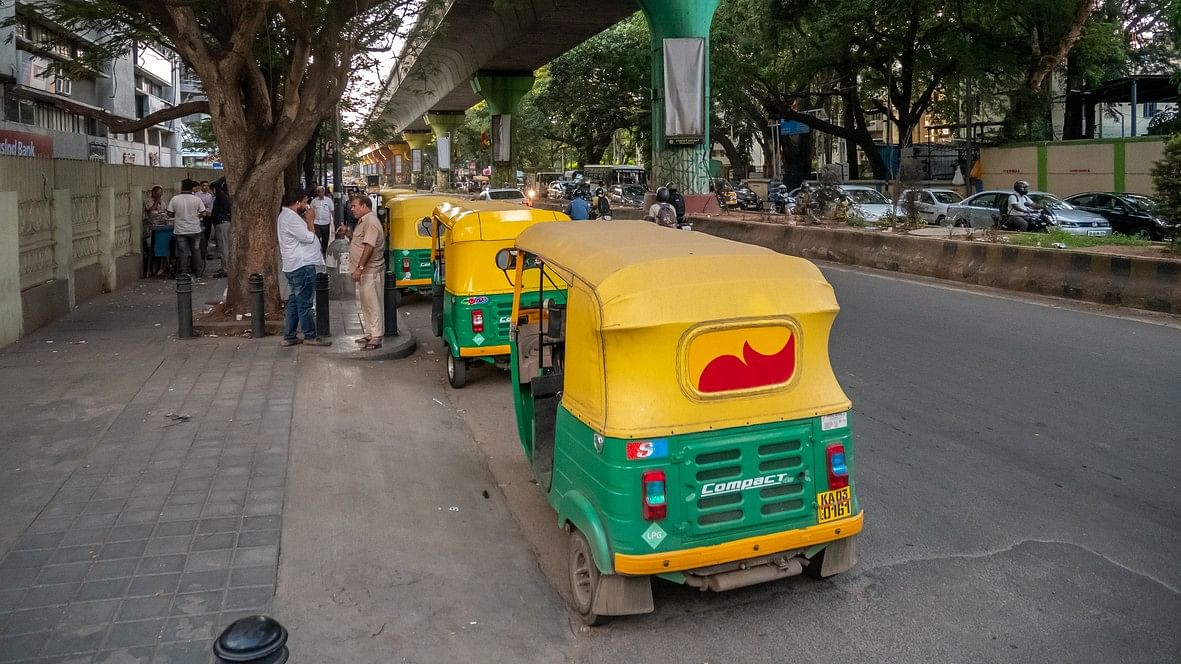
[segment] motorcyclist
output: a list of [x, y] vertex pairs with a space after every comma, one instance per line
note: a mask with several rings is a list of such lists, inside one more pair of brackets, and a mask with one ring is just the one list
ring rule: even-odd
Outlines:
[[592, 200], [592, 218], [605, 219], [610, 219], [611, 215], [611, 210], [610, 203], [606, 194], [602, 187], [597, 187]]
[[1040, 210], [1028, 194], [1029, 188], [1029, 182], [1020, 179], [1013, 184], [1014, 193], [1009, 195], [1005, 208], [1002, 214], [1001, 227], [1007, 230], [1020, 231], [1028, 230], [1031, 221], [1040, 214]]
[[668, 187], [659, 187], [656, 193], [656, 202], [649, 209], [645, 219], [656, 223], [661, 226], [673, 228], [677, 228], [676, 213], [675, 209], [670, 203], [670, 193]]
[[684, 197], [679, 192], [676, 183], [669, 182], [664, 186], [668, 190], [669, 196], [668, 203], [672, 205], [675, 211], [677, 224], [679, 225], [684, 224], [686, 209]]
[[780, 184], [776, 189], [773, 201], [776, 212], [782, 213], [786, 212], [786, 207], [788, 196], [788, 189], [785, 184]]

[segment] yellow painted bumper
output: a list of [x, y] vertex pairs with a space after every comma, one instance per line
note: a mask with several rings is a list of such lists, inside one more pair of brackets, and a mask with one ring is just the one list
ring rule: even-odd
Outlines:
[[511, 349], [509, 345], [497, 345], [499, 346], [477, 347], [461, 347], [459, 350], [460, 357], [480, 357], [504, 355], [507, 356], [511, 354]]
[[397, 278], [396, 283], [399, 288], [431, 286], [431, 279], [429, 278], [407, 279]]
[[616, 573], [635, 575], [647, 575], [688, 570], [747, 559], [795, 549], [805, 548], [851, 536], [861, 531], [863, 522], [863, 511], [851, 517], [805, 528], [748, 538], [720, 544], [675, 551], [638, 555], [615, 553], [614, 566]]

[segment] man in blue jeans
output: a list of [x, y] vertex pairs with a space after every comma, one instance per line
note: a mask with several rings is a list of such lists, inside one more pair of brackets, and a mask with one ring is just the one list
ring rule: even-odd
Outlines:
[[[285, 192], [282, 201], [282, 207], [277, 220], [278, 241], [283, 272], [290, 286], [290, 293], [287, 305], [283, 346], [293, 346], [301, 343], [316, 346], [330, 346], [331, 342], [318, 338], [314, 318], [311, 312], [317, 266], [324, 264], [318, 237], [314, 230], [315, 213], [310, 208], [307, 191], [299, 188]], [[303, 327], [303, 340], [299, 339], [296, 334], [299, 327]]]

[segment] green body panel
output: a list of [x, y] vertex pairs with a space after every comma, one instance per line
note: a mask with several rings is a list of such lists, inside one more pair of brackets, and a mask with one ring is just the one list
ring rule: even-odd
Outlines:
[[[431, 250], [418, 248], [414, 249], [408, 249], [390, 248], [387, 263], [396, 276], [398, 287], [412, 290], [430, 292], [430, 282], [434, 271], [431, 259]], [[401, 282], [407, 279], [426, 279], [428, 283], [417, 286], [404, 286]], [[410, 259], [410, 271], [408, 275], [403, 269], [403, 261], [406, 257]]]
[[[472, 295], [456, 295], [445, 290], [443, 312], [443, 337], [450, 347], [453, 356], [458, 357], [460, 348], [477, 348], [509, 344], [509, 324], [512, 308], [512, 294]], [[484, 317], [484, 330], [477, 335], [472, 329], [472, 314], [473, 310], [482, 310]], [[475, 359], [481, 359], [491, 362], [496, 356], [483, 356]]]
[[[553, 484], [548, 496], [562, 523], [572, 522], [588, 535], [601, 532], [606, 541], [592, 543], [597, 556], [603, 552], [608, 558], [596, 561], [604, 572], [612, 571], [614, 553], [639, 555], [714, 545], [744, 538], [792, 530], [817, 525], [816, 494], [827, 490], [827, 444], [844, 442], [852, 489], [852, 514], [859, 513], [855, 484], [855, 459], [851, 427], [822, 432], [819, 417], [793, 421], [679, 435], [660, 439], [667, 443], [668, 457], [627, 461], [625, 439], [603, 438], [602, 452], [595, 451], [595, 432], [559, 405], [556, 421]], [[653, 546], [642, 536], [652, 523], [641, 519], [641, 473], [658, 468], [666, 473], [667, 517], [659, 522], [666, 536]], [[774, 476], [776, 484], [708, 496], [700, 495], [713, 484]], [[592, 518], [599, 523], [585, 528], [574, 521]]]

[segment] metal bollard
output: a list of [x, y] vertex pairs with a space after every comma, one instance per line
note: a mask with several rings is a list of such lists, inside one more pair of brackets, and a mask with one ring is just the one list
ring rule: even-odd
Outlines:
[[265, 336], [265, 295], [264, 278], [262, 274], [258, 273], [252, 273], [249, 278], [248, 283], [248, 290], [251, 296], [252, 336], [257, 339]]
[[397, 294], [396, 275], [391, 272], [386, 272], [384, 284], [384, 337], [391, 337], [398, 336], [397, 303]]
[[268, 616], [256, 615], [239, 619], [229, 625], [213, 642], [213, 653], [218, 664], [240, 663], [267, 664], [283, 664], [288, 661], [290, 652], [286, 646], [288, 631], [279, 622]]
[[316, 273], [315, 288], [316, 327], [318, 336], [331, 336], [329, 309], [329, 275], [326, 273]]
[[193, 282], [191, 274], [184, 273], [177, 276], [176, 283], [178, 323], [177, 334], [178, 338], [190, 338], [194, 336], [193, 326], [192, 303]]

